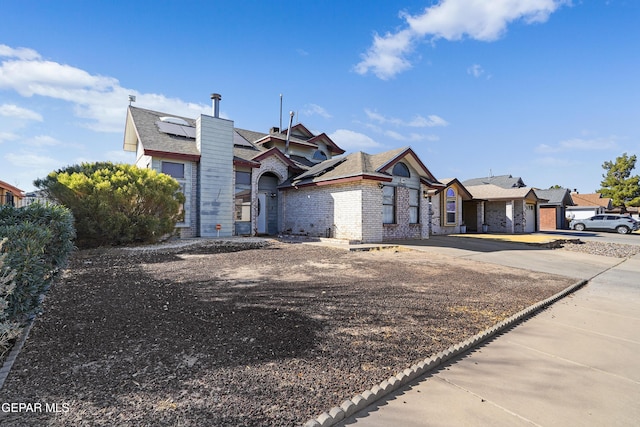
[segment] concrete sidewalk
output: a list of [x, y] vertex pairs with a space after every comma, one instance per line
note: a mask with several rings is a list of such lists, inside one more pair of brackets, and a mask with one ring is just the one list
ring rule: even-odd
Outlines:
[[640, 255], [624, 260], [562, 251], [534, 250], [506, 245], [466, 248], [438, 247], [438, 241], [413, 248], [426, 251], [445, 249], [450, 255], [510, 266], [555, 273], [590, 281], [586, 286], [529, 319], [399, 390], [338, 424], [342, 426], [508, 426], [527, 425], [550, 426], [628, 426], [637, 425], [640, 418], [640, 270]]

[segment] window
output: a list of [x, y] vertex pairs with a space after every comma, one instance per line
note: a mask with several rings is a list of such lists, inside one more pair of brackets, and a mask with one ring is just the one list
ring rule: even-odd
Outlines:
[[405, 177], [410, 177], [410, 172], [408, 168], [404, 163], [400, 162], [401, 163], [398, 163], [393, 167], [392, 174], [396, 176]]
[[235, 171], [235, 214], [234, 216], [236, 221], [251, 221], [251, 172]]
[[419, 189], [409, 189], [409, 219], [411, 224], [419, 224]]
[[395, 187], [391, 186], [383, 186], [383, 224], [393, 224], [396, 222], [395, 219]]
[[184, 164], [182, 163], [167, 162], [163, 161], [161, 166], [162, 170], [162, 173], [166, 174], [174, 178], [179, 179], [185, 179], [184, 168]]
[[3, 204], [10, 206], [14, 206], [14, 196], [11, 191], [7, 191], [5, 195], [5, 203]]
[[445, 211], [446, 216], [445, 221], [446, 225], [456, 225], [457, 203], [457, 196], [455, 191], [453, 188], [449, 188], [446, 190]]
[[318, 160], [327, 160], [328, 157], [327, 156], [324, 152], [320, 150], [316, 150], [313, 155], [313, 159]]

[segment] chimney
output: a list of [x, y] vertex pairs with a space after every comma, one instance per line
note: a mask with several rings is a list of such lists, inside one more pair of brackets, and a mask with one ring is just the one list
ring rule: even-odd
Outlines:
[[276, 127], [271, 127], [269, 133], [272, 134], [276, 134], [280, 133], [280, 128]]
[[219, 108], [221, 97], [221, 95], [217, 93], [211, 93], [211, 98], [213, 102], [213, 117], [218, 118], [219, 118]]

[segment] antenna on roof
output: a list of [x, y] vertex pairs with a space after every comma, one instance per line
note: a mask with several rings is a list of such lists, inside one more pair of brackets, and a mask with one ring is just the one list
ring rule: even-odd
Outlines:
[[290, 140], [292, 122], [295, 114], [292, 110], [289, 113], [290, 116], [288, 130], [286, 137], [285, 150], [285, 156], [289, 158], [290, 156], [289, 150]]
[[283, 100], [283, 96], [281, 92], [280, 97], [280, 115], [279, 130], [282, 131], [282, 112]]
[[132, 106], [130, 105], [134, 102], [136, 102], [136, 96], [132, 95], [129, 95], [129, 105]]

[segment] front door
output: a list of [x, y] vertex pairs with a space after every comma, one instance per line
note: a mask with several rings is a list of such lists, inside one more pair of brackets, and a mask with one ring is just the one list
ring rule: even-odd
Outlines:
[[258, 193], [258, 204], [257, 227], [257, 234], [267, 234], [267, 193]]
[[526, 204], [525, 221], [525, 232], [531, 233], [536, 231], [536, 205], [530, 204]]

